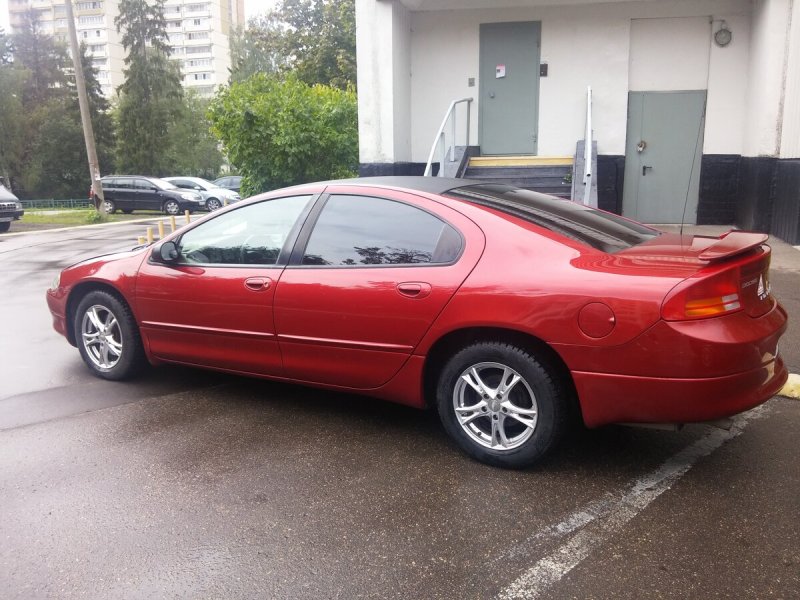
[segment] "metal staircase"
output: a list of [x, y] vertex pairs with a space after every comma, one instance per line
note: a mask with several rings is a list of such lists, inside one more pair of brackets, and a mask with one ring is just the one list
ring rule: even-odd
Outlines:
[[571, 198], [573, 165], [575, 160], [570, 156], [541, 157], [537, 156], [480, 156], [470, 158], [463, 177], [473, 179], [478, 179], [491, 182], [504, 183], [566, 198]]

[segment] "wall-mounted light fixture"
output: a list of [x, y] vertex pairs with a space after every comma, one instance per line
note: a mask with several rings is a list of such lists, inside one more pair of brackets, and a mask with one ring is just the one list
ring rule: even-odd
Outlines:
[[717, 46], [721, 47], [725, 47], [731, 43], [732, 39], [732, 33], [728, 27], [726, 22], [722, 19], [720, 28], [714, 33], [714, 40]]

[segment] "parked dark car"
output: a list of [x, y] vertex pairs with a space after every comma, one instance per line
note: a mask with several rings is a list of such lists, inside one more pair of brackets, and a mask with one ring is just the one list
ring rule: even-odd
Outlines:
[[217, 179], [212, 182], [214, 185], [236, 191], [237, 193], [241, 193], [240, 192], [242, 177], [240, 176], [225, 176]]
[[[120, 209], [128, 215], [135, 210], [149, 210], [162, 211], [167, 214], [176, 215], [186, 210], [193, 212], [205, 208], [204, 201], [200, 194], [193, 191], [179, 189], [173, 184], [158, 178], [143, 176], [108, 176], [101, 179], [105, 200], [105, 211], [111, 214]], [[94, 201], [93, 193], [90, 188], [90, 198]]]
[[0, 233], [8, 231], [12, 221], [20, 219], [24, 213], [22, 206], [14, 194], [9, 191], [6, 187], [0, 184]]

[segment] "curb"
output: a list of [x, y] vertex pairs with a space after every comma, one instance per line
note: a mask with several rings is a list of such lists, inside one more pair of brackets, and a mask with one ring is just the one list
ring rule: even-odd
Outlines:
[[790, 374], [786, 383], [782, 389], [778, 393], [779, 396], [795, 399], [800, 399], [800, 375], [796, 374]]
[[35, 230], [31, 231], [11, 232], [2, 234], [1, 239], [25, 235], [31, 235], [69, 231], [79, 230], [93, 228], [120, 226], [130, 224], [144, 223], [163, 219], [165, 217], [147, 217], [149, 218], [136, 219], [107, 223], [103, 223], [80, 225], [68, 227]]

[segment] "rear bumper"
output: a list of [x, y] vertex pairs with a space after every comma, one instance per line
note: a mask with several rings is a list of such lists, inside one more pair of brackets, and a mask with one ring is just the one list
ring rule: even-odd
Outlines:
[[596, 373], [573, 372], [573, 377], [580, 400], [584, 421], [588, 427], [595, 427], [610, 423], [627, 422], [634, 423], [681, 423], [709, 421], [737, 414], [761, 404], [776, 394], [784, 385], [788, 377], [788, 372], [781, 358], [777, 358], [766, 365], [746, 372], [720, 377], [688, 379], [653, 378]]

